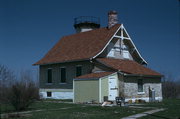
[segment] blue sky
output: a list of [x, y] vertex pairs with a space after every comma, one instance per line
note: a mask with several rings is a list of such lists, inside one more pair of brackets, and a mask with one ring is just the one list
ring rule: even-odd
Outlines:
[[180, 22], [180, 3], [176, 0], [98, 0], [78, 0], [74, 1], [66, 0], [0, 0], [0, 63], [5, 65], [16, 72], [23, 70], [30, 70], [35, 74], [38, 67], [31, 65], [43, 57], [48, 50], [63, 36], [76, 33], [73, 27], [74, 18], [80, 16], [94, 16], [100, 18], [102, 27], [107, 27], [107, 12], [110, 10], [116, 10], [118, 13], [119, 23], [123, 23], [125, 27], [141, 54], [148, 63], [148, 67], [160, 72], [171, 74], [176, 78], [180, 77]]

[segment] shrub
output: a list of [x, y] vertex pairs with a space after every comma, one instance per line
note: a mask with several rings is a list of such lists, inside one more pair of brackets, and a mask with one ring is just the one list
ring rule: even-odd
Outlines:
[[12, 86], [9, 91], [8, 95], [9, 99], [9, 103], [13, 105], [12, 106], [17, 110], [15, 111], [19, 111], [27, 109], [31, 103], [32, 104], [35, 100], [39, 99], [38, 89], [33, 82], [30, 82], [26, 84], [27, 83], [22, 82], [18, 82], [13, 85]]
[[20, 72], [20, 76], [15, 76], [13, 72], [8, 68], [5, 66], [0, 64], [0, 103], [3, 104], [3, 103], [5, 104], [10, 103], [16, 110], [17, 111], [23, 110], [27, 109], [29, 105], [33, 103], [35, 100], [39, 99], [39, 92], [37, 82], [34, 81], [30, 70], [29, 72], [28, 70]]

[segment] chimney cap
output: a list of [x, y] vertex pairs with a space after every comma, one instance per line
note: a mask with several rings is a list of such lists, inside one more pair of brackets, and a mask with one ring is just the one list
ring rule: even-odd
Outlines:
[[118, 14], [117, 11], [113, 10], [112, 10], [107, 13], [109, 14]]

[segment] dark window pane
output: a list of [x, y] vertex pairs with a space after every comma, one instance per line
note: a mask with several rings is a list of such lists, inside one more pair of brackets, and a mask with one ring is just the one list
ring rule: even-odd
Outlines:
[[48, 83], [52, 83], [52, 69], [48, 69]]
[[77, 66], [76, 69], [76, 76], [78, 76], [82, 75], [82, 67], [81, 66]]
[[61, 83], [65, 83], [66, 81], [66, 68], [61, 68]]
[[142, 79], [138, 79], [138, 92], [143, 92], [143, 84]]
[[52, 93], [51, 92], [47, 92], [47, 97], [51, 97], [52, 95]]

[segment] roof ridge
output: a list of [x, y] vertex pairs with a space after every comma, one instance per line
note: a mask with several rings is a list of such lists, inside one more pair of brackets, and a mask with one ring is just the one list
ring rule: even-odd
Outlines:
[[68, 35], [62, 36], [60, 39], [64, 38], [62, 37], [67, 37], [81, 34], [85, 34], [91, 32], [95, 32], [99, 30], [106, 29], [107, 30], [111, 30], [118, 25], [120, 26], [122, 24], [117, 24], [111, 27], [112, 28], [104, 27], [103, 27], [91, 30], [83, 32], [76, 33]]

